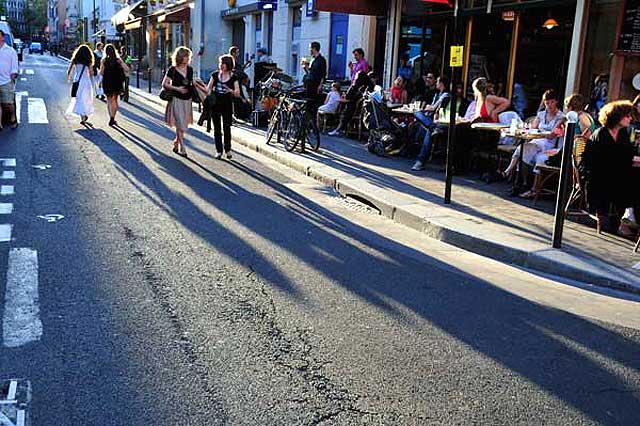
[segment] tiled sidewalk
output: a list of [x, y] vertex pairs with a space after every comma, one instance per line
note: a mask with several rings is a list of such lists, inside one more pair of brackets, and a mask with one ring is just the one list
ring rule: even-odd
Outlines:
[[[363, 145], [353, 140], [323, 136], [321, 150], [317, 153], [288, 153], [279, 146], [265, 144], [264, 131], [248, 127], [236, 126], [233, 130], [234, 141], [242, 144], [337, 189], [343, 195], [364, 199], [378, 207], [382, 214], [400, 223], [423, 232], [429, 236], [486, 256], [542, 272], [590, 283], [640, 293], [640, 269], [633, 268], [637, 263], [640, 268], [640, 254], [633, 254], [633, 242], [610, 234], [597, 235], [593, 223], [582, 224], [566, 221], [562, 250], [551, 249], [554, 199], [541, 200], [535, 207], [532, 201], [507, 197], [508, 187], [505, 183], [486, 184], [472, 175], [453, 178], [452, 205], [443, 205], [444, 174], [437, 171], [410, 172], [412, 160], [405, 158], [381, 158], [369, 153]], [[139, 95], [152, 102], [154, 98], [145, 93]]]

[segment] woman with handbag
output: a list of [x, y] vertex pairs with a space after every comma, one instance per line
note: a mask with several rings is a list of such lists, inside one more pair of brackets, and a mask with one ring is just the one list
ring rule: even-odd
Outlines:
[[124, 63], [116, 49], [112, 44], [108, 44], [105, 48], [105, 56], [102, 61], [100, 67], [100, 74], [102, 77], [102, 86], [107, 99], [107, 106], [110, 118], [109, 123], [110, 127], [118, 125], [115, 119], [118, 109], [118, 98], [124, 90], [125, 79], [126, 75], [129, 71], [129, 67]]
[[81, 125], [89, 125], [88, 121], [88, 116], [94, 113], [93, 99], [94, 95], [94, 87], [92, 78], [93, 74], [94, 60], [94, 55], [90, 48], [86, 45], [80, 45], [73, 53], [68, 70], [67, 77], [68, 82], [73, 81], [71, 93], [72, 100], [67, 110], [67, 115], [75, 114], [81, 116]]
[[173, 142], [173, 152], [184, 157], [188, 157], [184, 145], [184, 134], [193, 120], [192, 99], [194, 90], [193, 87], [193, 68], [189, 65], [192, 57], [192, 53], [190, 49], [184, 46], [177, 47], [172, 55], [172, 65], [167, 71], [162, 84], [163, 89], [161, 93], [161, 98], [168, 101], [165, 112], [165, 122], [176, 129], [176, 137]]
[[[240, 98], [240, 86], [238, 78], [233, 72], [234, 64], [234, 58], [230, 55], [223, 55], [219, 57], [219, 70], [213, 73], [207, 86], [207, 93], [211, 92], [215, 93], [215, 104], [211, 118], [214, 126], [214, 134], [217, 154], [215, 159], [221, 159], [224, 151], [227, 159], [232, 159], [231, 148], [231, 130], [233, 106], [233, 97]], [[224, 139], [223, 141], [222, 130], [224, 130]]]

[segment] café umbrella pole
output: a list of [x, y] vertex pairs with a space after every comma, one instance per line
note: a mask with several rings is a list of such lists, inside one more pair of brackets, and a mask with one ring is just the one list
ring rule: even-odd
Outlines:
[[572, 158], [575, 130], [577, 124], [578, 116], [576, 112], [570, 112], [567, 117], [568, 123], [565, 132], [565, 138], [562, 150], [562, 155], [560, 175], [558, 187], [557, 197], [554, 220], [554, 228], [552, 240], [552, 248], [561, 248], [564, 224], [568, 189], [569, 185], [572, 180], [573, 161]]
[[[456, 68], [452, 63], [451, 70], [450, 95], [449, 101], [450, 105], [449, 112], [449, 125], [447, 143], [445, 177], [445, 185], [444, 204], [450, 204], [451, 200], [453, 169], [453, 164], [455, 153], [455, 139], [456, 121], [457, 109], [456, 78]], [[454, 7], [452, 33], [450, 38], [451, 42], [451, 46], [456, 46], [457, 40], [458, 0], [456, 0]]]

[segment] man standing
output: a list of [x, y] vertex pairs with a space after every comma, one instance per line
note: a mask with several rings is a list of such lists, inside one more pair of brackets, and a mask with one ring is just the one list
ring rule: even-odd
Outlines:
[[322, 102], [321, 97], [322, 85], [326, 77], [327, 71], [327, 63], [325, 58], [320, 53], [321, 46], [319, 42], [315, 41], [310, 44], [310, 53], [313, 59], [310, 64], [306, 62], [302, 64], [305, 74], [303, 81], [307, 98], [315, 101], [310, 104], [309, 112], [310, 112], [312, 116], [316, 116], [318, 106]]
[[270, 62], [270, 59], [265, 48], [261, 48], [257, 49], [257, 54], [255, 62], [258, 63], [264, 62], [266, 63]]
[[106, 100], [102, 86], [102, 77], [99, 73], [100, 66], [103, 56], [104, 45], [102, 42], [98, 42], [94, 51], [94, 59], [95, 57], [94, 66], [94, 81], [96, 92], [96, 98], [102, 100]]
[[5, 33], [0, 29], [0, 131], [2, 128], [2, 117], [3, 107], [6, 107], [9, 112], [10, 126], [14, 130], [18, 125], [16, 118], [14, 103], [15, 99], [15, 83], [18, 73], [18, 61], [17, 54], [13, 48], [5, 44]]
[[359, 71], [363, 71], [367, 73], [370, 71], [370, 67], [368, 63], [364, 57], [365, 55], [363, 48], [356, 48], [353, 52], [354, 62], [349, 62], [349, 66], [351, 73], [351, 83], [353, 83], [358, 72]]

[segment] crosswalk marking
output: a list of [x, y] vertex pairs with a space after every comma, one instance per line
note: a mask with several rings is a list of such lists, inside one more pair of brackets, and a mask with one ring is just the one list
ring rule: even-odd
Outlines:
[[9, 251], [9, 263], [7, 271], [7, 282], [5, 296], [5, 305], [3, 320], [3, 343], [5, 347], [18, 347], [41, 339], [43, 328], [40, 318], [38, 287], [38, 266], [37, 251], [27, 248], [14, 248]]
[[0, 203], [0, 214], [7, 215], [12, 213], [13, 211], [13, 204], [11, 203]]
[[12, 225], [10, 224], [0, 224], [0, 242], [7, 242], [11, 241], [12, 229]]
[[16, 167], [16, 159], [14, 158], [0, 158], [0, 163], [5, 167]]
[[44, 99], [40, 98], [36, 98], [28, 97], [28, 122], [31, 124], [48, 124], [47, 111]]
[[34, 75], [35, 73], [33, 69], [26, 69], [25, 72], [28, 75]]
[[23, 97], [27, 97], [28, 96], [28, 92], [24, 91], [20, 91], [15, 93], [16, 111], [16, 118], [18, 123], [22, 122], [21, 121], [21, 102]]
[[15, 179], [15, 171], [3, 171], [1, 175], [0, 174], [0, 179], [7, 179], [7, 180], [11, 179]]
[[0, 195], [5, 196], [13, 195], [14, 193], [14, 186], [12, 185], [1, 185], [0, 188]]

